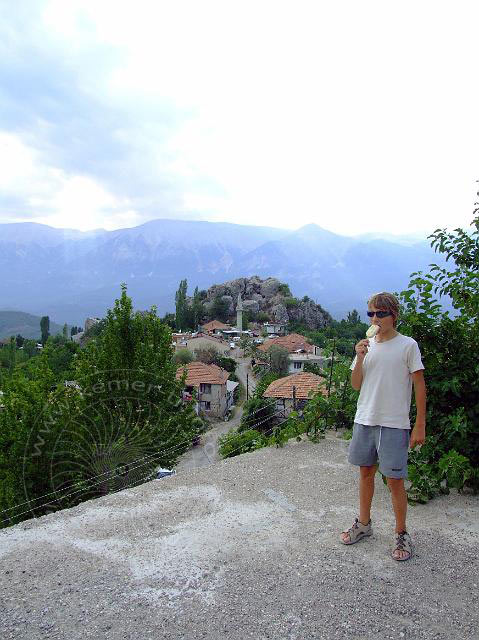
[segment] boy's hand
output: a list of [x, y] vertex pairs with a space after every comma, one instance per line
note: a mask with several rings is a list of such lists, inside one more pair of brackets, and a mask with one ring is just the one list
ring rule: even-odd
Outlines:
[[367, 339], [362, 339], [355, 345], [355, 349], [357, 356], [359, 360], [363, 360], [366, 355], [368, 351], [369, 345], [369, 340]]
[[425, 435], [425, 424], [418, 424], [417, 422], [412, 430], [409, 445], [411, 449], [418, 445], [423, 445], [425, 442], [426, 433]]

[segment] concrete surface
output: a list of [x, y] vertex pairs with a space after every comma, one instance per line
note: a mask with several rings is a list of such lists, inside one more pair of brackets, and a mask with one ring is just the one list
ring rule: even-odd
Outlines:
[[413, 559], [399, 564], [390, 557], [394, 525], [388, 490], [378, 477], [372, 513], [373, 536], [348, 547], [339, 543], [339, 532], [350, 525], [357, 514], [357, 470], [346, 463], [348, 443], [331, 437], [317, 444], [292, 441], [282, 449], [264, 449], [130, 489], [0, 531], [0, 634], [2, 638], [51, 638], [172, 639], [215, 638], [296, 639], [333, 638], [363, 639], [409, 638], [421, 639], [479, 638], [478, 583], [479, 498], [451, 493], [422, 506], [408, 507], [408, 527], [416, 547]]

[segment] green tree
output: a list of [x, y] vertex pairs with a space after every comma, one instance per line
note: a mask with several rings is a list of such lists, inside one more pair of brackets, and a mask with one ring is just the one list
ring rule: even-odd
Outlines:
[[68, 327], [66, 322], [63, 327], [63, 329], [62, 334], [66, 341], [68, 338]]
[[268, 349], [268, 353], [270, 364], [270, 370], [280, 376], [286, 375], [289, 365], [289, 354], [287, 349], [279, 345], [274, 344]]
[[[410, 452], [408, 471], [412, 484], [409, 491], [411, 499], [424, 502], [443, 490], [442, 481], [461, 490], [465, 486], [471, 486], [476, 492], [479, 487], [479, 317], [479, 219], [476, 208], [472, 234], [457, 228], [453, 233], [437, 229], [430, 237], [435, 248], [455, 264], [450, 270], [431, 264], [431, 271], [425, 275], [420, 272], [412, 273], [409, 288], [400, 294], [401, 305], [400, 332], [415, 337], [421, 349], [428, 394], [427, 404], [426, 441], [421, 449]], [[436, 293], [450, 295], [453, 307], [461, 313], [451, 318], [435, 297]]]
[[201, 323], [205, 314], [204, 305], [197, 286], [194, 291], [191, 309], [192, 323], [192, 327], [195, 331]]
[[20, 335], [22, 334], [17, 334], [16, 339], [16, 347], [19, 348], [23, 346], [24, 342], [25, 339]]
[[361, 321], [360, 316], [357, 310], [353, 309], [352, 311], [348, 313], [346, 321], [348, 324], [355, 325], [359, 324]]
[[245, 402], [241, 422], [237, 432], [239, 433], [253, 429], [263, 433], [268, 432], [274, 420], [275, 416], [274, 400], [270, 398], [263, 398], [255, 395]]
[[216, 319], [223, 322], [226, 322], [228, 318], [229, 307], [229, 303], [220, 296], [219, 295], [214, 298], [213, 303], [211, 307], [210, 314], [211, 319]]
[[175, 295], [175, 299], [176, 309], [175, 313], [176, 323], [176, 328], [182, 331], [188, 328], [188, 319], [187, 294], [187, 280], [185, 279], [180, 281], [179, 287]]
[[[187, 449], [196, 430], [196, 418], [192, 403], [183, 401], [183, 381], [176, 379], [176, 365], [172, 362], [171, 331], [157, 316], [155, 307], [143, 314], [133, 312], [131, 299], [127, 296], [126, 285], [122, 285], [122, 294], [108, 314], [104, 331], [75, 354], [71, 370], [73, 385], [58, 384], [57, 377], [50, 367], [51, 351], [60, 347], [50, 342], [39, 357], [29, 361], [23, 370], [14, 370], [4, 396], [6, 408], [0, 412], [0, 510], [25, 501], [24, 484], [28, 499], [27, 514], [11, 509], [11, 522], [77, 504], [82, 501], [144, 482], [153, 472], [156, 465], [173, 466], [180, 455]], [[45, 494], [51, 494], [49, 501], [36, 500]], [[62, 348], [73, 346], [67, 342]]]
[[180, 349], [173, 354], [173, 361], [177, 366], [187, 364], [193, 361], [194, 359], [192, 352], [187, 349]]
[[206, 364], [211, 364], [216, 361], [220, 354], [219, 350], [213, 345], [209, 345], [204, 347], [200, 347], [194, 350], [194, 357], [196, 361], [202, 362]]
[[213, 361], [213, 363], [225, 370], [231, 373], [234, 373], [237, 365], [237, 361], [233, 358], [224, 355], [218, 354]]
[[40, 323], [41, 333], [41, 339], [42, 345], [45, 345], [47, 341], [50, 334], [49, 335], [49, 331], [50, 325], [49, 316], [43, 316], [41, 319]]

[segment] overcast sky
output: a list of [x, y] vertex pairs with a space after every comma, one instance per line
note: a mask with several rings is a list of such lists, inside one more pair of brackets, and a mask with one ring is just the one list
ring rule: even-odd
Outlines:
[[439, 226], [469, 226], [478, 180], [478, 70], [477, 31], [479, 8], [477, 1], [375, 1], [311, 2], [249, 1], [187, 2], [84, 0], [0, 0], [0, 222], [32, 221], [82, 230], [134, 226], [155, 218], [197, 219], [294, 228], [313, 222], [332, 231], [348, 235], [366, 232], [427, 233]]

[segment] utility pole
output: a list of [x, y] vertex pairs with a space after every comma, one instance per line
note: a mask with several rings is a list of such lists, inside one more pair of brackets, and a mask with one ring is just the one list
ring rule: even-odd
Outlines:
[[248, 401], [249, 397], [249, 375], [247, 372], [246, 377], [246, 398]]
[[296, 388], [294, 385], [292, 390], [293, 392], [293, 411], [296, 411]]

